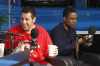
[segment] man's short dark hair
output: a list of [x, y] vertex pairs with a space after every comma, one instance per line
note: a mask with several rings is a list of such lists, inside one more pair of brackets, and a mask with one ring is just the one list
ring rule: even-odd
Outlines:
[[32, 14], [32, 18], [36, 17], [36, 11], [33, 7], [29, 6], [27, 6], [23, 8], [21, 12], [22, 15], [23, 11], [25, 13], [31, 13]]
[[77, 13], [75, 9], [73, 7], [69, 6], [68, 7], [64, 9], [63, 13], [63, 17], [68, 17], [69, 14], [75, 12], [73, 13]]

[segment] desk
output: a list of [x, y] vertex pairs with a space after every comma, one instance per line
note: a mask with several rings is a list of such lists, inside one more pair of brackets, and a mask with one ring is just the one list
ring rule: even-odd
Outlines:
[[[18, 53], [17, 53], [5, 56], [0, 58], [0, 66], [9, 66], [19, 63], [23, 62], [28, 63], [28, 61], [26, 62], [24, 62], [30, 58], [30, 51], [28, 50], [26, 50]], [[28, 65], [27, 63], [26, 65]]]

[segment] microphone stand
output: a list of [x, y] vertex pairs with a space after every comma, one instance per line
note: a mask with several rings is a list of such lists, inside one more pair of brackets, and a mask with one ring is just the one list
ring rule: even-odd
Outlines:
[[79, 42], [78, 44], [79, 37], [77, 37], [76, 40], [76, 48], [77, 46], [76, 53], [76, 58], [77, 56], [76, 61], [76, 66], [79, 66]]
[[10, 50], [9, 54], [13, 53], [13, 44], [14, 40], [13, 39], [13, 35], [10, 35], [11, 47], [11, 52]]
[[29, 44], [31, 45], [30, 50], [37, 49], [38, 47], [38, 43], [37, 45], [36, 41], [34, 41], [30, 40], [33, 41]]

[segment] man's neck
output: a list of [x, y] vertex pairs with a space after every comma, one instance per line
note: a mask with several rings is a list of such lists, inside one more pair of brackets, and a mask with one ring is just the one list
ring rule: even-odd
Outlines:
[[68, 27], [63, 23], [62, 24], [66, 31], [69, 31]]
[[25, 31], [25, 32], [29, 34], [30, 34], [32, 29], [36, 27], [35, 26], [33, 23], [33, 26], [29, 29], [31, 30]]

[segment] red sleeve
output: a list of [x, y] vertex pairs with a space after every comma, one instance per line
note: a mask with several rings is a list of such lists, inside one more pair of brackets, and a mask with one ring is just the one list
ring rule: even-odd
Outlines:
[[48, 46], [49, 45], [53, 45], [52, 41], [47, 31], [46, 30], [45, 37], [45, 48], [46, 46], [44, 55], [47, 57], [49, 57]]

